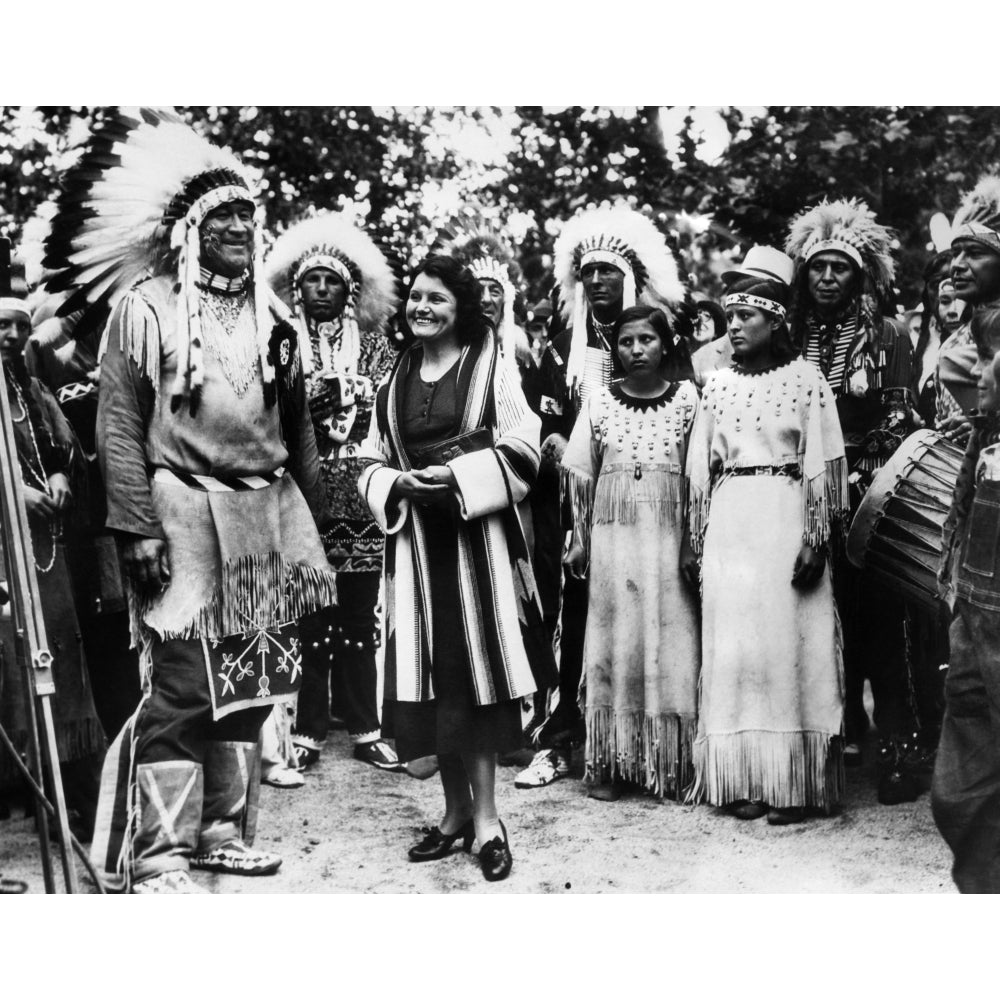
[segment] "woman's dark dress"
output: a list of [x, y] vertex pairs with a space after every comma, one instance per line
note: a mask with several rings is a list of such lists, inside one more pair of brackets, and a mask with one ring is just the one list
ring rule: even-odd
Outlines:
[[[424, 702], [385, 701], [381, 732], [395, 739], [397, 753], [403, 761], [429, 755], [468, 752], [511, 752], [522, 745], [520, 699], [482, 706], [475, 705], [470, 679], [471, 672], [464, 632], [457, 620], [461, 606], [458, 582], [458, 524], [462, 518], [453, 504], [420, 508], [428, 542], [431, 616], [434, 624], [431, 674], [435, 699]], [[464, 403], [456, 398], [458, 362], [434, 384], [420, 379], [420, 365], [415, 358], [406, 377], [401, 425], [403, 442], [408, 454], [456, 435]]]
[[[60, 539], [53, 557], [53, 540], [48, 527], [31, 518], [30, 527], [46, 639], [53, 656], [53, 677], [56, 689], [53, 704], [56, 741], [67, 805], [81, 813], [90, 827], [96, 810], [98, 786], [106, 739], [95, 709], [63, 544]], [[74, 477], [70, 464], [72, 433], [51, 393], [33, 378], [22, 391], [34, 408], [25, 413], [12, 388], [8, 392], [16, 449], [23, 463], [37, 469], [38, 456], [35, 443], [43, 433], [34, 420], [44, 421], [44, 430], [53, 444], [43, 471], [47, 476], [59, 471]], [[30, 739], [30, 721], [27, 712], [26, 678], [16, 662], [13, 622], [9, 616], [0, 620], [0, 721], [20, 752], [27, 752]], [[0, 748], [0, 789], [19, 785], [22, 779], [5, 752]], [[0, 579], [6, 581], [5, 567], [0, 553]], [[28, 485], [40, 485], [29, 477]], [[43, 571], [37, 565], [50, 567]]]

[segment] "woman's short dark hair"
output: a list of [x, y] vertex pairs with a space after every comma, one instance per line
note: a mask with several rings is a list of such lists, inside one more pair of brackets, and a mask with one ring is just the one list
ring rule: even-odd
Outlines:
[[456, 337], [459, 344], [464, 346], [482, 339], [490, 330], [492, 325], [482, 311], [480, 285], [469, 269], [450, 256], [439, 254], [430, 254], [413, 272], [407, 288], [407, 298], [419, 274], [425, 274], [436, 279], [446, 286], [456, 299]]
[[[772, 300], [787, 308], [790, 292], [789, 287], [785, 283], [763, 280], [758, 277], [748, 275], [739, 277], [726, 285], [725, 297], [742, 292]], [[785, 361], [799, 355], [800, 351], [793, 343], [787, 322], [783, 317], [779, 326], [771, 336], [771, 350], [776, 361]], [[778, 315], [768, 310], [760, 310], [771, 315]]]
[[660, 367], [664, 377], [671, 381], [693, 379], [693, 367], [688, 346], [685, 337], [674, 333], [669, 320], [665, 313], [659, 308], [644, 305], [637, 305], [624, 310], [614, 323], [610, 336], [613, 370], [617, 378], [624, 374], [617, 350], [618, 339], [622, 329], [626, 324], [638, 322], [646, 323], [657, 335], [661, 342], [663, 353]]
[[711, 317], [714, 330], [712, 340], [718, 339], [725, 335], [727, 331], [727, 323], [724, 309], [715, 301], [709, 299], [705, 299], [695, 303], [695, 309], [697, 313], [706, 313]]

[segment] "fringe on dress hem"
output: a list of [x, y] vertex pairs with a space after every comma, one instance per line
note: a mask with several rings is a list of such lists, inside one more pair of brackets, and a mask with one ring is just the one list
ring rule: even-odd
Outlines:
[[742, 800], [762, 801], [775, 808], [812, 807], [829, 812], [841, 799], [845, 786], [841, 738], [832, 734], [813, 731], [778, 732], [753, 730], [734, 733], [711, 735], [695, 740], [694, 751], [696, 780], [686, 800], [690, 803], [704, 802], [719, 806]]
[[696, 715], [652, 714], [642, 711], [619, 712], [609, 707], [587, 709], [586, 715], [586, 780], [591, 783], [608, 782], [617, 778], [640, 786], [660, 798], [670, 796], [680, 799], [693, 780], [693, 743], [697, 727]]

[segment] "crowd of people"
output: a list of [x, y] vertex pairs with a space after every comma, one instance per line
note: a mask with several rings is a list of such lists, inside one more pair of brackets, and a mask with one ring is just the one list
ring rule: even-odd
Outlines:
[[[49, 642], [55, 655], [60, 766], [76, 829], [108, 887], [140, 893], [199, 892], [190, 869], [265, 876], [281, 867], [280, 855], [254, 847], [260, 781], [291, 790], [310, 780], [336, 719], [349, 732], [354, 760], [392, 774], [440, 775], [445, 806], [408, 858], [423, 863], [475, 845], [485, 880], [506, 879], [513, 867], [512, 841], [496, 807], [497, 761], [534, 749], [514, 783], [526, 795], [570, 775], [582, 751], [585, 794], [602, 803], [642, 794], [781, 826], [829, 816], [842, 799], [846, 772], [873, 746], [864, 693], [870, 683], [877, 734], [877, 799], [887, 806], [914, 800], [931, 785], [935, 819], [955, 855], [954, 880], [963, 891], [1000, 891], [999, 566], [1000, 179], [987, 178], [962, 202], [948, 240], [928, 263], [920, 308], [895, 316], [893, 237], [863, 202], [846, 198], [804, 207], [790, 222], [784, 247], [754, 246], [723, 275], [720, 301], [694, 291], [657, 226], [625, 204], [589, 208], [562, 222], [554, 251], [553, 294], [526, 309], [512, 241], [471, 216], [441, 232], [410, 270], [343, 212], [319, 212], [268, 241], [244, 166], [166, 111], [108, 115], [64, 177], [59, 195], [24, 231], [25, 295], [0, 298], [0, 343]], [[845, 538], [874, 481], [919, 427], [965, 454], [949, 516], [928, 533], [941, 565], [942, 600], [920, 601], [851, 554]], [[9, 626], [3, 634], [4, 727], [25, 748], [29, 723]]]

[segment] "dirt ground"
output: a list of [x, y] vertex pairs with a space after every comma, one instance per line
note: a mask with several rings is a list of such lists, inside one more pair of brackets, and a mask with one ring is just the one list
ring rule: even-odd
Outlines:
[[[837, 815], [785, 828], [770, 828], [765, 821], [743, 822], [708, 807], [691, 807], [634, 796], [610, 804], [586, 798], [578, 767], [572, 776], [541, 789], [519, 790], [514, 787], [515, 766], [498, 769], [498, 806], [510, 834], [514, 866], [508, 881], [486, 884], [474, 857], [458, 852], [436, 863], [412, 864], [405, 850], [440, 818], [441, 794], [437, 776], [421, 782], [404, 774], [388, 774], [352, 760], [346, 735], [333, 733], [320, 763], [300, 790], [262, 789], [258, 845], [284, 854], [284, 865], [275, 876], [257, 879], [194, 873], [198, 882], [218, 893], [453, 893], [722, 893], [941, 893], [954, 891], [949, 875], [950, 855], [933, 824], [927, 793], [914, 803], [888, 807], [877, 804], [873, 764], [848, 772], [847, 796]], [[38, 842], [31, 824], [16, 809], [11, 819], [0, 823], [0, 876], [27, 881], [30, 893], [43, 891]], [[84, 886], [90, 882], [78, 865]]]

